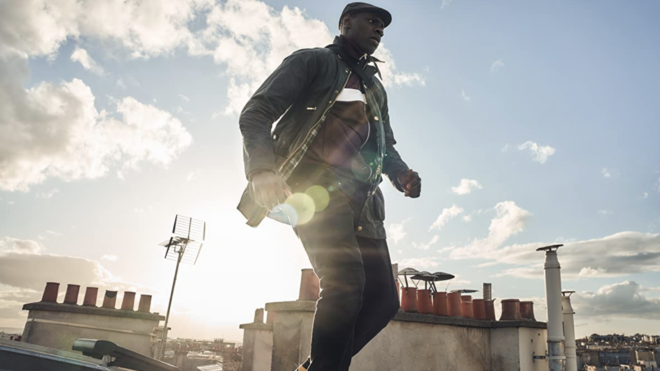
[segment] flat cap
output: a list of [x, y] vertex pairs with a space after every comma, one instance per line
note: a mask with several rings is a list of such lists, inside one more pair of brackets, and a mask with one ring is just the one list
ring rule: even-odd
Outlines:
[[388, 11], [384, 9], [367, 3], [361, 2], [354, 2], [346, 5], [340, 17], [339, 22], [339, 26], [341, 29], [341, 23], [344, 16], [348, 14], [368, 11], [379, 15], [384, 23], [384, 27], [386, 27], [391, 23], [392, 19], [392, 15]]

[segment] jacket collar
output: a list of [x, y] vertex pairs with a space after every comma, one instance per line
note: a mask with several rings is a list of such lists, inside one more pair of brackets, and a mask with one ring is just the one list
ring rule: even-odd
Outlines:
[[372, 80], [376, 72], [382, 81], [382, 76], [378, 67], [377, 63], [384, 63], [384, 62], [374, 57], [362, 52], [359, 47], [343, 36], [336, 36], [332, 44], [325, 47], [336, 52], [340, 58], [346, 61], [355, 73], [359, 75], [363, 81], [369, 88], [373, 84]]

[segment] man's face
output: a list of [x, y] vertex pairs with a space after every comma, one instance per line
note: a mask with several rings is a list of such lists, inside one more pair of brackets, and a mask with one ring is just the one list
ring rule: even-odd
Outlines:
[[381, 39], [384, 35], [384, 23], [380, 17], [374, 13], [368, 12], [361, 12], [353, 14], [344, 21], [343, 35], [357, 45], [361, 50], [370, 55], [374, 53], [380, 44]]

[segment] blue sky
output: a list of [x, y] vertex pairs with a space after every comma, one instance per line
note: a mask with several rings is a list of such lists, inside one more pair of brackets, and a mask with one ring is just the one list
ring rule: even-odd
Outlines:
[[[253, 310], [268, 302], [296, 299], [300, 269], [310, 266], [299, 243], [288, 227], [269, 221], [255, 230], [247, 227], [235, 207], [245, 183], [236, 113], [259, 83], [292, 50], [325, 45], [335, 36], [343, 1], [158, 1], [56, 2], [46, 9], [40, 0], [0, 4], [0, 238], [0, 327], [22, 327], [26, 314], [19, 311], [23, 302], [38, 300], [46, 280], [154, 294], [154, 310], [164, 313], [174, 267], [157, 244], [167, 238], [175, 213], [208, 221], [207, 241], [198, 265], [182, 267], [171, 322], [173, 336], [241, 339], [238, 323], [251, 322]], [[453, 287], [480, 288], [482, 282], [493, 282], [494, 297], [534, 299], [537, 318], [544, 319], [543, 255], [533, 250], [546, 243], [566, 243], [559, 251], [565, 287], [579, 292], [574, 296], [578, 336], [599, 332], [658, 333], [660, 238], [660, 103], [660, 50], [657, 45], [659, 4], [654, 2], [486, 2], [446, 1], [379, 1], [394, 16], [379, 53], [387, 63], [383, 72], [389, 95], [391, 120], [401, 155], [423, 178], [422, 198], [408, 200], [384, 182], [391, 258], [402, 266], [457, 274]]]

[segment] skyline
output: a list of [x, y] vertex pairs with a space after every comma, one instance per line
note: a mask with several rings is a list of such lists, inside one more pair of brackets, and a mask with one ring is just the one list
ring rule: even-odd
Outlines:
[[[176, 213], [207, 222], [207, 239], [196, 267], [182, 265], [170, 319], [171, 336], [240, 339], [239, 323], [251, 322], [254, 310], [267, 302], [297, 299], [300, 269], [310, 267], [301, 245], [288, 227], [270, 220], [256, 229], [248, 228], [235, 208], [245, 184], [237, 114], [249, 96], [286, 55], [300, 48], [323, 46], [331, 42], [344, 2], [265, 1], [56, 1], [29, 0], [18, 4], [0, 0], [0, 210], [0, 327], [23, 327], [26, 314], [19, 309], [25, 302], [38, 301], [47, 280], [154, 294], [153, 310], [165, 314], [174, 267], [157, 244], [167, 238]], [[376, 2], [394, 15], [376, 55], [386, 62], [381, 69], [389, 97], [392, 126], [403, 158], [424, 179], [420, 200], [405, 199], [385, 180], [381, 186], [386, 200], [388, 239], [393, 262], [405, 267], [456, 274], [449, 288], [481, 288], [481, 282], [492, 282], [494, 297], [534, 300], [537, 319], [544, 320], [543, 255], [534, 248], [554, 243], [566, 244], [559, 251], [564, 289], [573, 289], [577, 337], [598, 333], [660, 333], [660, 174], [659, 123], [660, 51], [653, 36], [660, 32], [657, 3], [519, 3], [479, 4], [463, 1], [397, 3], [393, 0]]]

